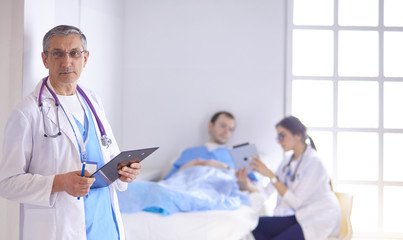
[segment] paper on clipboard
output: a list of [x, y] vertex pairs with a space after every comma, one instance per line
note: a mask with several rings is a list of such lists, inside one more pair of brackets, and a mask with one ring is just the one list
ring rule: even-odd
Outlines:
[[118, 155], [95, 172], [90, 176], [97, 178], [91, 188], [96, 188], [105, 187], [109, 185], [119, 178], [118, 170], [125, 166], [129, 166], [132, 163], [136, 162], [140, 162], [150, 155], [152, 153], [158, 149], [158, 147], [151, 148], [141, 149], [136, 150], [124, 151]]
[[235, 165], [236, 169], [241, 169], [239, 168], [245, 167], [248, 173], [252, 172], [252, 168], [250, 164], [252, 160], [251, 159], [258, 156], [258, 153], [255, 144], [245, 143], [234, 146], [230, 149], [230, 153], [233, 161]]

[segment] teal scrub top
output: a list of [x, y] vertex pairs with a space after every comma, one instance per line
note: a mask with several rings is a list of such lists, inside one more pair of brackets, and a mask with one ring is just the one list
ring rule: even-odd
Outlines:
[[[109, 187], [95, 188], [91, 188], [88, 194], [84, 198], [86, 229], [87, 240], [96, 240], [103, 239], [107, 240], [120, 239], [119, 232], [115, 214], [112, 205]], [[85, 100], [84, 102], [87, 110], [85, 116], [85, 124], [86, 128], [84, 128], [80, 122], [74, 117], [76, 123], [84, 141], [89, 138], [85, 146], [87, 155], [87, 163], [93, 164], [97, 164], [97, 169], [101, 168], [104, 164], [100, 145], [98, 139], [94, 122], [91, 114], [87, 115], [90, 111]]]

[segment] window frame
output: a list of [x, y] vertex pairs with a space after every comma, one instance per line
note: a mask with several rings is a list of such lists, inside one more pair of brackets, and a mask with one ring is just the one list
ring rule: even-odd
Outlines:
[[[403, 182], [398, 182], [384, 181], [384, 163], [383, 159], [384, 153], [384, 133], [403, 133], [403, 129], [385, 129], [383, 120], [384, 116], [384, 95], [384, 82], [403, 82], [403, 77], [385, 77], [383, 72], [384, 52], [383, 46], [384, 44], [384, 31], [394, 31], [403, 32], [403, 27], [385, 27], [383, 23], [384, 15], [384, 0], [378, 0], [378, 26], [371, 27], [349, 26], [338, 26], [338, 0], [333, 0], [334, 8], [333, 25], [329, 26], [293, 25], [293, 4], [294, 0], [286, 0], [286, 6], [287, 23], [286, 26], [286, 44], [285, 103], [284, 112], [286, 116], [292, 114], [292, 84], [293, 80], [329, 80], [333, 81], [333, 127], [314, 127], [308, 126], [309, 130], [318, 131], [330, 131], [333, 135], [333, 170], [330, 174], [336, 191], [339, 184], [366, 185], [376, 186], [378, 190], [378, 231], [369, 233], [365, 232], [354, 232], [354, 237], [365, 238], [403, 238], [403, 233], [385, 233], [383, 225], [383, 205], [384, 203], [383, 198], [384, 194], [383, 191], [385, 186], [399, 186], [403, 187]], [[337, 158], [337, 138], [339, 132], [373, 132], [378, 133], [379, 140], [378, 173], [378, 180], [374, 181], [358, 181], [342, 180], [338, 179]], [[331, 30], [334, 34], [334, 65], [333, 76], [328, 77], [314, 76], [294, 76], [292, 73], [292, 35], [294, 29], [325, 30]], [[378, 82], [379, 105], [378, 128], [342, 128], [337, 126], [338, 118], [338, 82], [347, 80], [360, 81], [374, 81]], [[377, 77], [344, 77], [338, 75], [338, 57], [339, 31], [344, 30], [369, 31], [378, 31], [379, 57], [379, 72]]]

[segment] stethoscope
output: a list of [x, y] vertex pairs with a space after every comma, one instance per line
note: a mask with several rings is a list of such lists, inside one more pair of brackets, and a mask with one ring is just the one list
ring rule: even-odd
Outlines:
[[[296, 175], [298, 171], [298, 169], [303, 159], [304, 155], [304, 154], [307, 150], [305, 148], [305, 150], [301, 155], [296, 167], [293, 174], [291, 175], [290, 176], [290, 181], [293, 182], [295, 181]], [[288, 163], [283, 167], [283, 174], [288, 167], [290, 172], [291, 170], [291, 166], [290, 166], [292, 161], [293, 161], [295, 155], [293, 154], [290, 159]], [[287, 174], [286, 177], [287, 179]]]
[[[58, 115], [60, 103], [59, 100], [56, 95], [47, 84], [48, 77], [47, 77], [45, 78], [44, 78], [41, 86], [38, 98], [38, 105], [41, 111], [43, 120], [44, 128], [45, 134], [44, 132], [44, 137], [48, 137], [55, 138], [61, 135], [60, 125], [59, 120], [59, 115]], [[56, 109], [57, 114], [56, 119], [57, 119], [58, 133], [54, 134], [48, 134], [48, 133], [45, 122], [45, 117], [43, 111], [42, 93], [45, 86], [51, 94], [54, 99], [57, 110]], [[101, 121], [98, 116], [96, 111], [90, 100], [82, 89], [77, 85], [77, 90], [87, 103], [96, 119], [97, 124], [100, 132], [102, 145], [108, 148], [111, 145], [112, 141], [107, 135], [103, 125]]]

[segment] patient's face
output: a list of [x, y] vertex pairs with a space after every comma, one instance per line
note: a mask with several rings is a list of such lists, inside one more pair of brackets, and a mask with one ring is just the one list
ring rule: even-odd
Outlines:
[[235, 127], [235, 120], [221, 113], [213, 125], [210, 121], [208, 128], [209, 126], [210, 138], [210, 142], [213, 142], [219, 144], [225, 144], [229, 139], [231, 137]]

